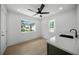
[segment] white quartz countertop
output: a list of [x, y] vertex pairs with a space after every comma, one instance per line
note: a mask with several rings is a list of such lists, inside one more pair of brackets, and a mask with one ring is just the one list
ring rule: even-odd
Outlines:
[[63, 37], [58, 36], [61, 34], [67, 34], [75, 36], [73, 35], [75, 34], [69, 33], [60, 33], [56, 35], [47, 40], [48, 43], [57, 47], [63, 50], [72, 54], [79, 54], [79, 48], [78, 43], [79, 39], [77, 38], [72, 39]]

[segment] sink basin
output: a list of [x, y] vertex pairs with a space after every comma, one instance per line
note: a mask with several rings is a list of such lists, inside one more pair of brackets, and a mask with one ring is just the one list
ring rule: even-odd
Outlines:
[[74, 37], [72, 35], [62, 34], [59, 36], [62, 37], [73, 39]]

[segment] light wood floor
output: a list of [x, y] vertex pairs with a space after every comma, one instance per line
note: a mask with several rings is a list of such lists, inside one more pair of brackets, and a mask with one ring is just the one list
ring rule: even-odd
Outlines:
[[8, 47], [5, 52], [4, 54], [7, 55], [47, 55], [47, 44], [46, 40], [42, 38], [37, 38], [39, 39], [36, 39], [26, 42], [19, 44], [17, 44], [13, 46]]

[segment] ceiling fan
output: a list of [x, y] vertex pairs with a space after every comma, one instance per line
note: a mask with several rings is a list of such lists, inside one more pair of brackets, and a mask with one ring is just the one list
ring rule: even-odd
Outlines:
[[42, 12], [43, 8], [44, 10], [45, 5], [43, 4], [41, 4], [40, 8], [36, 9], [39, 10], [37, 12], [30, 9], [27, 10], [34, 12], [35, 12], [37, 13], [32, 16], [34, 16], [38, 15], [39, 13], [41, 18], [42, 16], [42, 14], [49, 14], [49, 12]]

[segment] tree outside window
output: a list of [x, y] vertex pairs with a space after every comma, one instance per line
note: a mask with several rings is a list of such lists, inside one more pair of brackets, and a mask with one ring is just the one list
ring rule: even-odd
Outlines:
[[35, 31], [36, 27], [35, 29], [35, 23], [34, 23], [30, 20], [22, 19], [21, 22], [21, 32], [28, 32]]
[[49, 20], [49, 30], [50, 32], [54, 32], [55, 28], [55, 20], [53, 19], [54, 20]]

